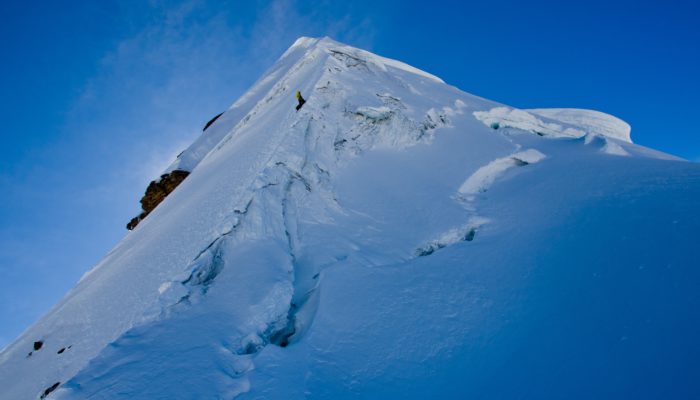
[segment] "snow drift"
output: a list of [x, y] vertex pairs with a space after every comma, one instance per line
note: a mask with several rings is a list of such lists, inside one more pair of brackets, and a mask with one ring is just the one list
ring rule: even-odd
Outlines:
[[[186, 170], [192, 173], [70, 291], [53, 309], [0, 354], [0, 384], [6, 398], [106, 399], [203, 398], [247, 399], [332, 398], [621, 398], [698, 397], [697, 374], [700, 293], [695, 236], [699, 227], [700, 167], [631, 143], [627, 124], [594, 111], [518, 110], [467, 94], [416, 68], [329, 40], [301, 38], [239, 99], [163, 172]], [[294, 92], [299, 89], [308, 101], [299, 112], [295, 111]], [[43, 348], [31, 351], [39, 339]]]

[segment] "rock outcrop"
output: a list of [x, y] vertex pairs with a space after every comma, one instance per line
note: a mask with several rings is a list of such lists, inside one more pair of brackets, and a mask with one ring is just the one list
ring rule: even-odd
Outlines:
[[126, 226], [128, 230], [132, 230], [152, 211], [189, 175], [189, 171], [179, 170], [174, 170], [172, 172], [162, 175], [159, 181], [151, 181], [147, 188], [145, 193], [140, 201], [142, 208], [142, 212], [136, 217], [132, 218], [130, 222]]
[[221, 113], [220, 113], [207, 122], [202, 130], [202, 131], [206, 131], [222, 114], [223, 116], [223, 112]]

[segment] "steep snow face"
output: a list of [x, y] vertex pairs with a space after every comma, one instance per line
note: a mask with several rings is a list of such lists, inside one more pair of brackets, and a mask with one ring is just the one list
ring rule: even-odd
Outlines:
[[[692, 397], [699, 392], [693, 361], [700, 347], [693, 344], [700, 328], [693, 315], [700, 303], [693, 237], [699, 226], [700, 168], [605, 134], [604, 123], [512, 109], [465, 93], [416, 68], [326, 39], [302, 38], [168, 168], [192, 171], [188, 178], [76, 285], [75, 289], [0, 355], [0, 383], [7, 398], [230, 398], [369, 398], [562, 397], [580, 393], [580, 397]], [[308, 102], [295, 112], [297, 89]], [[31, 350], [38, 339], [42, 349]]]
[[254, 113], [282, 91], [289, 90], [288, 83], [283, 77], [289, 70], [290, 66], [302, 67], [311, 59], [316, 57], [315, 51], [322, 48], [321, 52], [326, 56], [330, 55], [347, 67], [386, 72], [397, 70], [417, 75], [440, 83], [444, 83], [441, 79], [404, 63], [378, 56], [368, 52], [334, 42], [327, 38], [321, 39], [302, 37], [297, 40], [282, 56], [278, 62], [259, 79], [250, 90], [234, 103], [211, 127], [186, 150], [178, 156], [176, 160], [165, 172], [178, 169], [190, 171], [206, 156], [237, 123], [245, 122], [244, 117], [249, 118]]

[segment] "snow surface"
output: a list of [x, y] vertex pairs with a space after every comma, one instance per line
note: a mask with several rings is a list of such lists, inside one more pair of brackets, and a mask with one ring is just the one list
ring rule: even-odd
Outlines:
[[528, 150], [515, 153], [508, 156], [499, 158], [492, 161], [485, 166], [481, 167], [468, 178], [459, 188], [459, 193], [463, 195], [473, 195], [481, 192], [485, 192], [494, 182], [501, 175], [510, 168], [536, 163], [547, 157], [540, 152], [534, 149], [528, 149]]
[[630, 135], [631, 127], [623, 121], [613, 116], [596, 111], [579, 109], [537, 109], [521, 110], [502, 106], [498, 106], [486, 111], [478, 111], [474, 113], [475, 117], [493, 129], [512, 128], [550, 137], [582, 137], [589, 133], [632, 143]]
[[548, 108], [550, 109], [528, 109], [527, 112], [567, 124], [575, 125], [582, 128], [588, 133], [596, 134], [620, 140], [631, 143], [631, 128], [629, 124], [611, 115], [592, 110], [574, 109]]
[[[65, 298], [0, 354], [0, 384], [4, 399], [33, 399], [60, 381], [48, 399], [102, 399], [491, 398], [698, 398], [700, 279], [697, 260], [697, 232], [700, 227], [700, 166], [634, 144], [604, 131], [594, 118], [517, 110], [462, 92], [421, 71], [330, 40], [302, 38], [169, 167], [193, 171], [188, 178], [75, 286]], [[295, 90], [302, 91], [308, 102], [296, 113]], [[28, 355], [36, 340], [43, 340], [43, 348]]]

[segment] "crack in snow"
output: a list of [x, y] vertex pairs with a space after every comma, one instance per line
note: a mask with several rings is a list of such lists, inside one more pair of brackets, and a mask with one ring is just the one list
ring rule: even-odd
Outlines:
[[421, 257], [431, 255], [436, 251], [462, 241], [473, 241], [479, 228], [489, 222], [488, 219], [481, 217], [472, 217], [464, 226], [452, 229], [446, 232], [436, 239], [419, 248], [415, 252], [415, 257]]
[[461, 201], [466, 209], [474, 214], [464, 226], [454, 228], [444, 233], [439, 237], [416, 249], [415, 256], [420, 257], [431, 255], [436, 251], [462, 241], [473, 241], [479, 229], [490, 221], [476, 214], [476, 210], [473, 203], [477, 194], [486, 192], [496, 180], [508, 170], [515, 167], [521, 167], [542, 161], [546, 156], [534, 148], [523, 151], [518, 151], [508, 156], [496, 159], [481, 167], [466, 179], [458, 190], [457, 200]]
[[496, 159], [481, 167], [463, 182], [458, 191], [460, 198], [469, 200], [476, 194], [486, 192], [495, 181], [508, 170], [514, 167], [519, 167], [539, 162], [547, 156], [534, 149], [530, 149], [523, 151], [514, 153], [508, 156]]

